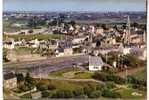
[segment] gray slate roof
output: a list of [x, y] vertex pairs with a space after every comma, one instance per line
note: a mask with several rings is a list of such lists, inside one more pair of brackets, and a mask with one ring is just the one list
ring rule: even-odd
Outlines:
[[104, 64], [104, 63], [101, 58], [102, 57], [94, 56], [89, 56], [89, 65], [99, 66], [103, 66]]
[[4, 77], [4, 80], [8, 80], [9, 79], [17, 77], [15, 76], [16, 75], [11, 72], [7, 73], [5, 73], [3, 77]]

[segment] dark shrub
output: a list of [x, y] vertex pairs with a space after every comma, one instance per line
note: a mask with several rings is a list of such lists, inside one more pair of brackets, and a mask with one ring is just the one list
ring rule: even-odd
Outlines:
[[50, 97], [51, 95], [49, 91], [42, 91], [42, 97]]
[[94, 91], [90, 93], [89, 98], [99, 98], [101, 95], [101, 91]]
[[37, 90], [44, 91], [44, 90], [48, 90], [48, 86], [42, 83], [38, 83], [37, 86], [36, 84]]
[[57, 88], [53, 85], [53, 84], [49, 84], [48, 89], [49, 90], [53, 90]]
[[82, 88], [78, 88], [74, 90], [73, 93], [75, 97], [80, 97], [78, 96], [84, 95], [84, 90]]
[[72, 98], [73, 96], [73, 95], [72, 91], [68, 90], [59, 90], [54, 93], [56, 94], [53, 94], [52, 98]]
[[96, 90], [96, 87], [93, 87], [92, 85], [88, 85], [83, 88], [84, 92], [84, 95], [85, 93], [88, 97], [90, 94], [90, 93]]
[[121, 98], [121, 95], [119, 93], [112, 91], [109, 90], [109, 89], [105, 89], [102, 91], [102, 95], [103, 97], [114, 98]]
[[118, 84], [124, 84], [125, 83], [125, 79], [122, 78], [118, 76], [112, 74], [104, 73], [102, 73], [98, 72], [94, 74], [93, 77], [95, 79], [103, 81], [112, 81]]
[[116, 87], [114, 82], [106, 82], [106, 86], [108, 89], [112, 89], [112, 88]]

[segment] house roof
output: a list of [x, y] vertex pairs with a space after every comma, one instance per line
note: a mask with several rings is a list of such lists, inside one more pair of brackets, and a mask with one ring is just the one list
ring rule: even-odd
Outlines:
[[64, 49], [62, 48], [58, 48], [56, 49], [55, 50], [55, 51], [62, 52], [64, 52]]
[[15, 76], [16, 75], [11, 72], [7, 73], [5, 73], [3, 77], [4, 77], [4, 81], [5, 80], [11, 79], [15, 77]]
[[104, 64], [101, 58], [102, 57], [94, 56], [89, 56], [89, 65], [100, 66], [102, 66]]

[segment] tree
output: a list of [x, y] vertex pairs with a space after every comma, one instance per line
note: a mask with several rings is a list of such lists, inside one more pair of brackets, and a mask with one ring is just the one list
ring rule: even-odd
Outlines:
[[138, 23], [134, 22], [132, 25], [132, 27], [138, 27], [140, 25]]
[[118, 29], [117, 25], [115, 25], [112, 27], [116, 30], [118, 30]]
[[107, 28], [106, 24], [102, 24], [101, 27], [105, 30], [107, 30]]
[[138, 65], [140, 65], [142, 61], [138, 59], [139, 58], [134, 55], [130, 54], [129, 54], [127, 55], [126, 55], [120, 58], [121, 62], [123, 62], [123, 64], [131, 67], [138, 67]]
[[28, 71], [26, 74], [25, 81], [25, 83], [23, 83], [31, 88], [35, 86], [35, 82], [31, 76], [30, 75]]
[[30, 73], [28, 71], [26, 74], [25, 81], [29, 83], [31, 82], [32, 78], [30, 77]]
[[123, 24], [122, 27], [124, 29], [128, 28], [127, 27], [126, 24]]
[[56, 26], [57, 24], [57, 20], [55, 19], [49, 23], [49, 26]]
[[37, 26], [37, 19], [38, 18], [34, 17], [33, 18], [29, 20], [28, 25], [28, 27], [32, 28], [36, 28]]
[[71, 24], [73, 26], [77, 25], [76, 24], [76, 22], [72, 20], [68, 23]]
[[98, 40], [97, 39], [96, 46], [97, 47], [99, 47], [101, 44], [102, 43]]
[[17, 81], [17, 82], [21, 82], [25, 80], [25, 79], [22, 73], [18, 73], [17, 75], [16, 73]]

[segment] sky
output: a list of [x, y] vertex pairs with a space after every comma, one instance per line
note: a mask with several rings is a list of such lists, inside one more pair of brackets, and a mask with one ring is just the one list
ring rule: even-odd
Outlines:
[[145, 0], [3, 0], [3, 11], [95, 11], [93, 12], [100, 11], [98, 12], [113, 11], [145, 11], [146, 5], [146, 4]]

